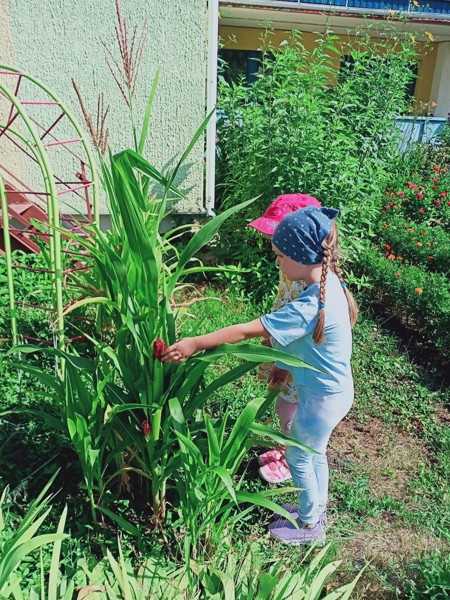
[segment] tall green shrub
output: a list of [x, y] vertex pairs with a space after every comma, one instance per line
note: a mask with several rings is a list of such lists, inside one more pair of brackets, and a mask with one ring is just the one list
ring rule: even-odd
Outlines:
[[[180, 253], [173, 244], [179, 233], [178, 228], [161, 235], [161, 222], [168, 215], [167, 196], [175, 178], [177, 168], [165, 177], [134, 151], [128, 150], [110, 157], [110, 165], [103, 164], [103, 180], [109, 203], [112, 230], [102, 231], [95, 225], [83, 225], [85, 236], [75, 233], [70, 234], [86, 252], [86, 259], [92, 268], [81, 271], [72, 278], [81, 298], [66, 309], [66, 314], [83, 306], [97, 311], [97, 330], [83, 333], [92, 346], [75, 350], [69, 345], [65, 350], [20, 346], [22, 360], [15, 363], [18, 368], [33, 375], [50, 388], [62, 412], [59, 420], [42, 411], [41, 416], [51, 427], [60, 429], [69, 437], [81, 467], [94, 521], [99, 521], [98, 510], [115, 520], [127, 532], [139, 538], [140, 530], [116, 513], [108, 502], [112, 494], [116, 499], [131, 494], [136, 512], [143, 506], [149, 508], [149, 525], [158, 530], [165, 527], [168, 490], [178, 492], [171, 501], [181, 515], [186, 554], [196, 554], [199, 547], [211, 546], [211, 528], [241, 502], [257, 504], [273, 510], [277, 507], [262, 494], [240, 494], [239, 481], [232, 480], [246, 453], [243, 449], [248, 437], [253, 444], [265, 436], [285, 444], [302, 445], [293, 440], [257, 423], [262, 413], [259, 405], [247, 409], [235, 423], [225, 417], [219, 424], [213, 423], [202, 410], [209, 397], [221, 387], [239, 378], [260, 362], [279, 359], [293, 366], [305, 366], [304, 362], [274, 349], [248, 344], [236, 346], [224, 344], [177, 365], [161, 362], [161, 350], [176, 341], [178, 309], [175, 299], [192, 275], [204, 269], [195, 257], [196, 253], [213, 238], [224, 221], [248, 203], [233, 207], [208, 222], [196, 232]], [[231, 353], [248, 361], [220, 374], [206, 386], [202, 379], [208, 365]], [[45, 366], [30, 364], [29, 355], [39, 352], [64, 360], [64, 378], [50, 374]], [[162, 198], [148, 197], [150, 180], [165, 185]], [[209, 445], [209, 464], [204, 464], [205, 438]], [[204, 128], [205, 122], [199, 129], [188, 149], [192, 148]], [[190, 488], [179, 487], [181, 480]]]
[[[411, 67], [415, 57], [414, 41], [409, 37], [387, 31], [383, 38], [370, 38], [370, 31], [358, 32], [354, 42], [342, 42], [330, 32], [318, 36], [314, 50], [307, 51], [298, 32], [294, 31], [290, 39], [277, 47], [270, 42], [270, 33], [263, 41], [263, 54], [256, 80], [251, 86], [242, 80], [229, 83], [222, 79], [219, 86], [219, 155], [218, 178], [222, 210], [247, 198], [259, 196], [259, 200], [234, 219], [230, 219], [221, 234], [228, 243], [218, 247], [226, 249], [226, 257], [245, 264], [256, 264], [266, 252], [259, 237], [245, 229], [246, 223], [262, 213], [270, 202], [279, 194], [301, 192], [315, 195], [323, 204], [340, 209], [346, 231], [354, 237], [365, 236], [377, 212], [390, 159], [398, 153], [398, 135], [394, 118], [408, 107], [406, 87], [413, 77]], [[267, 285], [267, 265], [262, 264], [262, 271], [255, 268], [249, 276], [252, 289], [264, 290]], [[336, 54], [341, 65], [340, 72], [336, 71]]]

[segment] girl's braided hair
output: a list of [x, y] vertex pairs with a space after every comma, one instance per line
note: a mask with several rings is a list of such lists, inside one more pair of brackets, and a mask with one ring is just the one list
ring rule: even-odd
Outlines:
[[342, 272], [339, 266], [339, 259], [341, 256], [338, 245], [338, 229], [334, 221], [331, 231], [322, 243], [323, 251], [322, 269], [320, 283], [319, 308], [318, 321], [313, 335], [313, 339], [316, 344], [322, 344], [325, 339], [324, 333], [325, 317], [326, 284], [328, 272], [331, 269], [338, 277], [344, 290], [347, 299], [351, 326], [353, 327], [357, 319], [359, 310], [356, 302], [346, 286]]

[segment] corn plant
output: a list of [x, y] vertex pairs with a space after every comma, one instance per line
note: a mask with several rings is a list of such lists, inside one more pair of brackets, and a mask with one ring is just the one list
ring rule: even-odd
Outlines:
[[301, 560], [297, 559], [293, 565], [286, 564], [286, 560], [280, 561], [267, 565], [258, 552], [258, 548], [254, 545], [249, 547], [238, 558], [235, 553], [231, 553], [218, 565], [213, 564], [203, 565], [198, 569], [198, 577], [204, 589], [204, 600], [316, 600], [320, 597], [324, 600], [347, 600], [351, 597], [355, 587], [364, 569], [348, 584], [344, 585], [325, 595], [324, 591], [327, 583], [342, 561], [328, 561], [330, 544], [313, 556], [311, 549]]
[[[177, 297], [187, 284], [191, 275], [207, 269], [195, 258], [198, 251], [212, 240], [225, 220], [252, 201], [235, 206], [209, 221], [194, 234], [181, 251], [172, 243], [179, 234], [178, 228], [164, 235], [160, 233], [162, 220], [168, 215], [169, 195], [181, 195], [173, 184], [179, 167], [203, 131], [206, 121], [195, 135], [189, 147], [173, 171], [163, 175], [134, 151], [129, 150], [110, 157], [110, 165], [103, 164], [103, 183], [108, 196], [112, 228], [104, 232], [94, 225], [84, 227], [86, 236], [72, 235], [75, 241], [88, 252], [91, 269], [78, 272], [71, 282], [78, 290], [81, 298], [70, 306], [66, 313], [83, 307], [96, 317], [96, 332], [84, 335], [91, 345], [85, 356], [78, 356], [74, 349], [68, 348], [64, 351], [45, 349], [39, 351], [56, 354], [64, 359], [66, 367], [63, 383], [43, 372], [41, 366], [17, 365], [33, 372], [51, 387], [63, 407], [61, 425], [69, 435], [82, 467], [94, 520], [98, 520], [98, 507], [134, 534], [136, 529], [105, 507], [105, 490], [114, 488], [119, 495], [127, 487], [140, 504], [151, 503], [151, 525], [162, 528], [165, 519], [167, 486], [172, 484], [180, 465], [181, 452], [170, 409], [170, 401], [179, 403], [185, 420], [193, 420], [214, 391], [246, 373], [258, 362], [280, 359], [293, 366], [303, 366], [304, 362], [274, 350], [247, 344], [236, 346], [225, 345], [177, 365], [160, 362], [162, 347], [176, 340]], [[202, 390], [203, 376], [207, 367], [229, 353], [250, 361], [239, 365]], [[150, 196], [151, 185], [159, 185], [160, 197]], [[23, 353], [36, 352], [36, 348], [24, 347]], [[229, 451], [239, 454], [241, 448], [230, 446]]]
[[[290, 445], [304, 446], [266, 426], [258, 424], [258, 417], [264, 413], [273, 399], [273, 395], [268, 398], [252, 399], [235, 422], [231, 422], [226, 415], [218, 423], [206, 415], [189, 425], [186, 421], [178, 399], [172, 398], [169, 402], [175, 432], [179, 442], [181, 463], [175, 483], [180, 501], [179, 506], [180, 517], [179, 526], [183, 533], [185, 559], [191, 556], [194, 560], [201, 554], [205, 557], [213, 557], [222, 543], [224, 534], [256, 505], [281, 513], [291, 521], [291, 516], [267, 497], [296, 490], [296, 488], [280, 488], [258, 493], [245, 492], [240, 489], [243, 477], [236, 481], [238, 471], [250, 448], [254, 445], [268, 442], [262, 436]], [[249, 504], [247, 508], [242, 507]]]
[[262, 555], [256, 544], [250, 544], [223, 557], [214, 557], [208, 562], [192, 562], [190, 568], [184, 566], [178, 567], [156, 555], [151, 555], [138, 569], [134, 569], [129, 560], [125, 559], [119, 542], [119, 557], [115, 558], [108, 550], [107, 559], [97, 565], [97, 574], [87, 573], [89, 581], [97, 581], [80, 589], [80, 593], [94, 593], [96, 598], [108, 600], [194, 600], [290, 600], [348, 600], [352, 597], [357, 583], [364, 572], [364, 568], [348, 583], [326, 593], [329, 581], [341, 565], [341, 561], [329, 561], [330, 544], [318, 552], [311, 548], [302, 559], [271, 561]]

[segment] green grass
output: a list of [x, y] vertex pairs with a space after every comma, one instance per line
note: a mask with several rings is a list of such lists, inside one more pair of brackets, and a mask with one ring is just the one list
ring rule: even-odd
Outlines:
[[[349, 459], [339, 453], [345, 440], [331, 438], [330, 524], [329, 537], [334, 541], [337, 558], [343, 559], [349, 570], [358, 569], [365, 560], [372, 560], [371, 566], [361, 583], [360, 590], [369, 582], [376, 598], [394, 598], [397, 584], [405, 585], [410, 563], [430, 554], [435, 549], [448, 549], [449, 505], [450, 430], [447, 423], [449, 396], [448, 389], [441, 389], [436, 377], [411, 362], [407, 353], [400, 348], [399, 340], [379, 326], [364, 309], [354, 332], [353, 366], [356, 392], [355, 405], [341, 428], [357, 439], [359, 445]], [[211, 301], [195, 305], [191, 311], [195, 318], [185, 324], [182, 335], [194, 335], [255, 318], [264, 312], [257, 306], [251, 306], [229, 295], [216, 304]], [[217, 415], [225, 413], [238, 414], [250, 398], [265, 393], [265, 384], [257, 380], [254, 370], [232, 388], [223, 390], [210, 402], [210, 410]], [[260, 511], [254, 511], [251, 518], [241, 526], [241, 535], [262, 539], [266, 552], [280, 554], [285, 552], [265, 537], [268, 515]], [[249, 457], [245, 486], [253, 490], [263, 489], [267, 486], [257, 477], [256, 452]], [[360, 538], [362, 546], [365, 540], [376, 539], [377, 543], [363, 555], [353, 547]], [[295, 495], [288, 494], [279, 501], [295, 502]], [[401, 538], [396, 545], [396, 530]], [[417, 568], [412, 576], [419, 577]], [[225, 367], [232, 366], [230, 358]]]
[[[448, 425], [449, 391], [441, 388], [433, 375], [413, 364], [394, 336], [383, 330], [369, 314], [364, 311], [354, 333], [354, 351], [353, 364], [356, 392], [356, 401], [351, 413], [333, 434], [330, 452], [331, 477], [329, 514], [330, 518], [329, 539], [334, 542], [334, 556], [344, 561], [345, 570], [335, 585], [351, 579], [369, 559], [373, 561], [358, 585], [363, 597], [380, 599], [405, 598], [440, 600], [440, 581], [448, 572], [448, 561], [444, 560], [449, 547], [449, 510], [450, 433]], [[8, 483], [18, 486], [37, 470], [41, 481], [48, 475], [45, 461], [60, 448], [64, 453], [65, 443], [54, 435], [41, 430], [41, 424], [31, 418], [5, 419], [0, 436], [2, 485]], [[210, 288], [205, 294], [210, 299], [191, 305], [184, 317], [181, 335], [195, 335], [260, 316], [264, 312], [261, 308]], [[284, 558], [290, 563], [298, 556], [304, 556], [305, 550], [280, 547], [266, 535], [270, 516], [265, 510], [255, 509], [235, 531], [234, 547], [238, 548], [248, 541], [254, 542], [267, 560]], [[211, 399], [207, 410], [214, 416], [237, 416], [250, 399], [267, 394], [265, 383], [258, 380], [254, 369], [236, 384], [225, 387]], [[27, 379], [18, 380], [17, 374], [4, 370], [0, 372], [3, 390], [0, 411], [24, 405], [33, 408], [47, 401], [45, 391]], [[259, 449], [255, 449], [244, 467], [244, 487], [255, 492], [267, 487], [258, 476], [256, 458]], [[83, 519], [79, 490], [71, 500], [80, 507], [72, 515], [72, 532], [76, 534], [79, 520]], [[225, 370], [238, 361], [228, 357], [218, 368]], [[431, 582], [423, 575], [427, 570], [436, 574], [437, 582]], [[286, 494], [277, 501], [295, 502], [295, 494]]]

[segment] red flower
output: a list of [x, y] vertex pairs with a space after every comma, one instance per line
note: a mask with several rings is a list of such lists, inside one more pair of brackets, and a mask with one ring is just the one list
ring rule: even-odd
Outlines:
[[441, 171], [440, 172], [444, 174], [448, 171], [445, 169], [441, 169]]
[[447, 196], [447, 192], [443, 192], [439, 195], [443, 198], [446, 198]]
[[437, 189], [437, 186], [432, 186], [432, 189], [435, 190]]
[[389, 202], [388, 203], [389, 206], [393, 206], [395, 204], [391, 201]]
[[440, 182], [439, 181], [439, 179], [437, 178], [433, 178], [433, 182], [436, 183]]
[[391, 250], [391, 247], [387, 244], [385, 244], [384, 247], [384, 249], [389, 250]]
[[403, 198], [405, 194], [403, 193], [405, 192], [398, 192], [397, 195], [399, 198]]
[[450, 201], [449, 202], [448, 200], [447, 205], [450, 206]]
[[414, 292], [418, 295], [421, 295], [423, 293], [423, 289], [418, 287], [419, 288], [415, 288]]
[[141, 426], [143, 433], [147, 436], [151, 434], [151, 426], [148, 420], [147, 419], [142, 421]]
[[433, 256], [429, 256], [428, 259], [430, 261], [434, 260], [434, 257]]
[[434, 200], [434, 205], [439, 206], [441, 205], [441, 202], [438, 200]]
[[167, 344], [166, 343], [163, 339], [159, 338], [158, 338], [154, 341], [153, 348], [153, 357], [159, 360], [161, 360], [162, 354], [167, 348]]
[[436, 165], [436, 166], [433, 167], [434, 171], [436, 172], [440, 172], [440, 167]]
[[420, 192], [415, 196], [419, 199], [422, 199], [424, 196], [424, 194]]
[[421, 214], [422, 214], [426, 211], [424, 209], [420, 209], [417, 211]]

